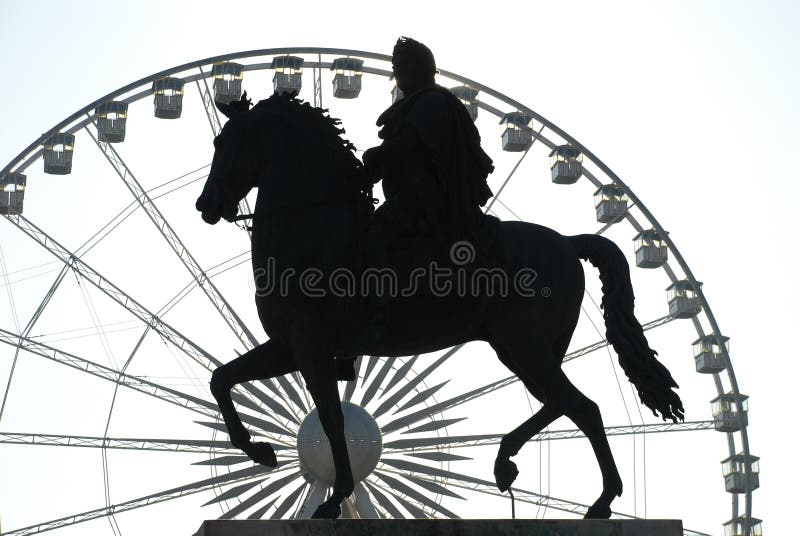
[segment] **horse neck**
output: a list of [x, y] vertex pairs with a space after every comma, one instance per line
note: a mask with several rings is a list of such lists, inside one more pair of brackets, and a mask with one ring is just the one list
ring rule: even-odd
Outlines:
[[266, 212], [279, 208], [292, 207], [301, 209], [346, 199], [347, 180], [337, 175], [334, 152], [320, 142], [318, 133], [302, 131], [294, 125], [274, 122], [272, 128], [264, 129], [262, 142], [263, 158], [263, 166], [258, 181], [258, 197], [256, 207], [256, 217]]

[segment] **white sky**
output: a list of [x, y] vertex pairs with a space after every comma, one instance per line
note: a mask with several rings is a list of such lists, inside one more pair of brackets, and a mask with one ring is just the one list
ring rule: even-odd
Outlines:
[[[750, 396], [750, 451], [761, 458], [761, 489], [755, 493], [754, 515], [763, 519], [767, 534], [787, 533], [794, 522], [795, 449], [791, 440], [798, 366], [792, 344], [799, 298], [794, 272], [798, 260], [793, 216], [800, 191], [793, 165], [798, 139], [798, 6], [790, 2], [450, 2], [447, 7], [431, 2], [382, 3], [380, 10], [375, 2], [237, 2], [222, 10], [219, 2], [0, 2], [0, 64], [5, 74], [0, 85], [0, 166], [70, 113], [140, 77], [197, 59], [244, 50], [287, 46], [323, 46], [389, 53], [398, 35], [409, 35], [431, 46], [439, 66], [495, 88], [535, 109], [587, 146], [625, 180], [668, 231], [697, 277], [725, 334], [731, 337], [732, 357], [741, 390]], [[576, 210], [590, 210], [586, 184], [580, 194], [544, 189], [534, 194], [522, 185], [502, 199], [528, 220], [550, 224], [553, 212], [569, 221]], [[66, 223], [84, 212], [102, 211], [105, 198], [89, 188], [58, 204]], [[41, 263], [11, 249], [16, 229], [0, 221], [0, 241], [10, 271]], [[672, 465], [673, 492], [697, 485], [685, 459], [692, 451], [676, 453], [676, 459], [659, 459], [654, 465]], [[645, 281], [658, 293], [647, 296], [638, 286], [638, 304], [652, 302], [659, 311], [667, 278], [660, 271]], [[659, 353], [671, 364], [690, 361], [688, 339]], [[210, 160], [211, 144], [173, 148], [176, 154], [194, 154], [192, 162]], [[686, 526], [719, 533], [725, 513]], [[26, 205], [33, 214], [44, 185], [29, 180]], [[564, 232], [595, 232], [597, 224], [562, 223]], [[709, 490], [727, 503], [718, 466]], [[673, 372], [679, 383], [694, 385], [690, 365]], [[0, 348], [0, 378], [4, 385], [11, 354]], [[4, 286], [0, 305], [3, 329], [11, 329]], [[630, 229], [612, 237], [628, 252]], [[485, 145], [498, 144], [492, 127], [482, 131]], [[725, 457], [722, 436], [714, 438], [715, 458]], [[265, 86], [244, 88], [255, 98], [266, 96]], [[165, 172], [163, 178], [194, 167], [170, 161], [176, 173]], [[40, 299], [15, 289], [16, 302]], [[88, 137], [77, 142], [76, 161], [80, 151], [90, 149]], [[10, 491], [0, 476], [0, 496], [9, 501]], [[362, 113], [372, 122], [382, 108], [364, 110]], [[710, 380], [698, 400], [711, 400]], [[14, 516], [0, 501], [3, 522]], [[68, 182], [45, 184], [60, 193]], [[686, 517], [703, 520], [702, 507]], [[79, 243], [88, 233], [62, 239]], [[107, 524], [96, 525], [97, 534], [108, 533]], [[709, 407], [694, 410], [699, 419]], [[525, 182], [525, 176], [515, 176], [514, 184]], [[496, 175], [491, 183], [496, 188], [502, 178]]]

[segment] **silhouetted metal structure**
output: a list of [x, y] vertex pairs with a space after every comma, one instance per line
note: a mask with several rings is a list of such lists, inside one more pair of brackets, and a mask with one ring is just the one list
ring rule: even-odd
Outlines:
[[473, 121], [477, 120], [478, 114], [478, 90], [469, 86], [463, 85], [450, 88], [450, 90], [466, 107]]
[[182, 79], [171, 77], [166, 77], [153, 82], [154, 102], [154, 111], [155, 117], [165, 119], [176, 119], [181, 116], [184, 91], [184, 83]]
[[680, 318], [684, 319], [696, 316], [702, 309], [701, 302], [695, 288], [699, 289], [703, 284], [700, 282], [692, 282], [686, 279], [685, 280], [675, 281], [666, 289], [669, 308], [669, 314], [676, 318]]
[[502, 147], [503, 151], [516, 152], [520, 152], [524, 151], [531, 145], [533, 130], [531, 125], [533, 120], [532, 115], [521, 111], [515, 111], [506, 114], [501, 118], [500, 123], [503, 127], [503, 131], [501, 135]]
[[241, 64], [224, 61], [216, 63], [212, 66], [211, 74], [214, 80], [213, 84], [214, 100], [219, 102], [226, 103], [239, 99], [242, 93], [242, 84], [244, 68]]
[[573, 184], [581, 177], [583, 157], [579, 150], [568, 144], [558, 146], [552, 150], [550, 154], [551, 164], [551, 178], [553, 183], [558, 184]]
[[364, 61], [356, 58], [345, 57], [335, 59], [332, 63], [330, 69], [334, 71], [334, 76], [332, 82], [333, 92], [333, 96], [337, 98], [348, 99], [353, 99], [358, 97], [362, 88], [363, 67]]
[[299, 93], [302, 88], [302, 84], [303, 58], [289, 55], [278, 56], [273, 59], [272, 68], [274, 70], [273, 81], [273, 90], [280, 93], [295, 92]]
[[597, 221], [603, 223], [614, 223], [622, 220], [627, 212], [628, 198], [624, 190], [620, 187], [614, 184], [606, 184], [597, 188], [594, 194], [594, 200]]
[[43, 158], [44, 162], [44, 172], [50, 174], [63, 175], [71, 173], [75, 138], [74, 134], [66, 133], [56, 133], [47, 138], [44, 144]]

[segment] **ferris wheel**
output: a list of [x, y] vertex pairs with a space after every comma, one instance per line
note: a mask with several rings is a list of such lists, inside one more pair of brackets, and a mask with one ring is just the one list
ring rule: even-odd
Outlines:
[[[340, 117], [359, 150], [376, 143], [373, 119], [402, 93], [392, 84], [388, 55], [345, 49], [297, 47], [248, 51], [199, 60], [134, 81], [75, 112], [32, 143], [0, 171], [2, 234], [0, 273], [9, 302], [0, 309], [0, 389], [0, 460], [4, 460], [0, 518], [5, 534], [30, 534], [51, 530], [123, 534], [154, 517], [175, 519], [174, 530], [193, 531], [204, 518], [307, 518], [326, 493], [334, 471], [312, 402], [297, 374], [236, 387], [233, 398], [247, 428], [276, 446], [279, 464], [276, 470], [257, 465], [231, 446], [207, 385], [212, 369], [263, 340], [253, 306], [249, 237], [241, 228], [211, 229], [201, 224], [192, 206], [210, 166], [211, 139], [222, 128], [213, 101], [230, 102], [247, 89], [251, 97], [289, 90]], [[723, 526], [727, 535], [760, 534], [760, 521], [752, 515], [752, 492], [758, 488], [758, 458], [750, 453], [747, 431], [747, 396], [740, 392], [724, 337], [696, 278], [669, 235], [629, 186], [582, 144], [529, 107], [481, 83], [441, 69], [437, 80], [462, 100], [481, 131], [484, 147], [497, 164], [487, 211], [502, 217], [543, 221], [561, 232], [591, 230], [630, 243], [638, 314], [651, 341], [674, 374], [687, 408], [687, 423], [663, 424], [641, 414], [634, 394], [619, 377], [602, 331], [596, 277], [587, 277], [587, 297], [565, 369], [573, 378], [603, 376], [606, 393], [597, 397], [620, 465], [627, 490], [614, 517], [682, 517], [689, 503], [707, 500], [705, 527]], [[392, 359], [363, 355], [356, 360], [357, 380], [341, 384], [348, 445], [358, 486], [343, 508], [349, 517], [507, 517], [511, 507], [492, 481], [491, 464], [502, 436], [517, 424], [497, 414], [506, 404], [536, 410], [515, 376], [469, 358], [485, 350], [475, 342], [431, 355]], [[581, 483], [594, 469], [560, 452], [582, 452], [582, 434], [562, 419], [535, 437], [516, 459], [521, 469], [514, 490], [520, 517], [581, 517], [587, 509]], [[718, 472], [721, 460], [724, 480], [714, 487], [683, 490], [691, 477], [663, 464], [666, 455]], [[532, 187], [542, 192], [536, 214], [526, 212]]]

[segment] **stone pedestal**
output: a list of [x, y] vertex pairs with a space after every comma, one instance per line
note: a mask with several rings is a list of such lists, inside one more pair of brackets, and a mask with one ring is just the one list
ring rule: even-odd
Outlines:
[[682, 536], [682, 522], [678, 520], [532, 520], [528, 519], [506, 520], [480, 519], [473, 520], [359, 519], [339, 519], [335, 520], [227, 520], [205, 521], [194, 536], [325, 536], [329, 535], [344, 536], [386, 535], [391, 536], [557, 536]]

